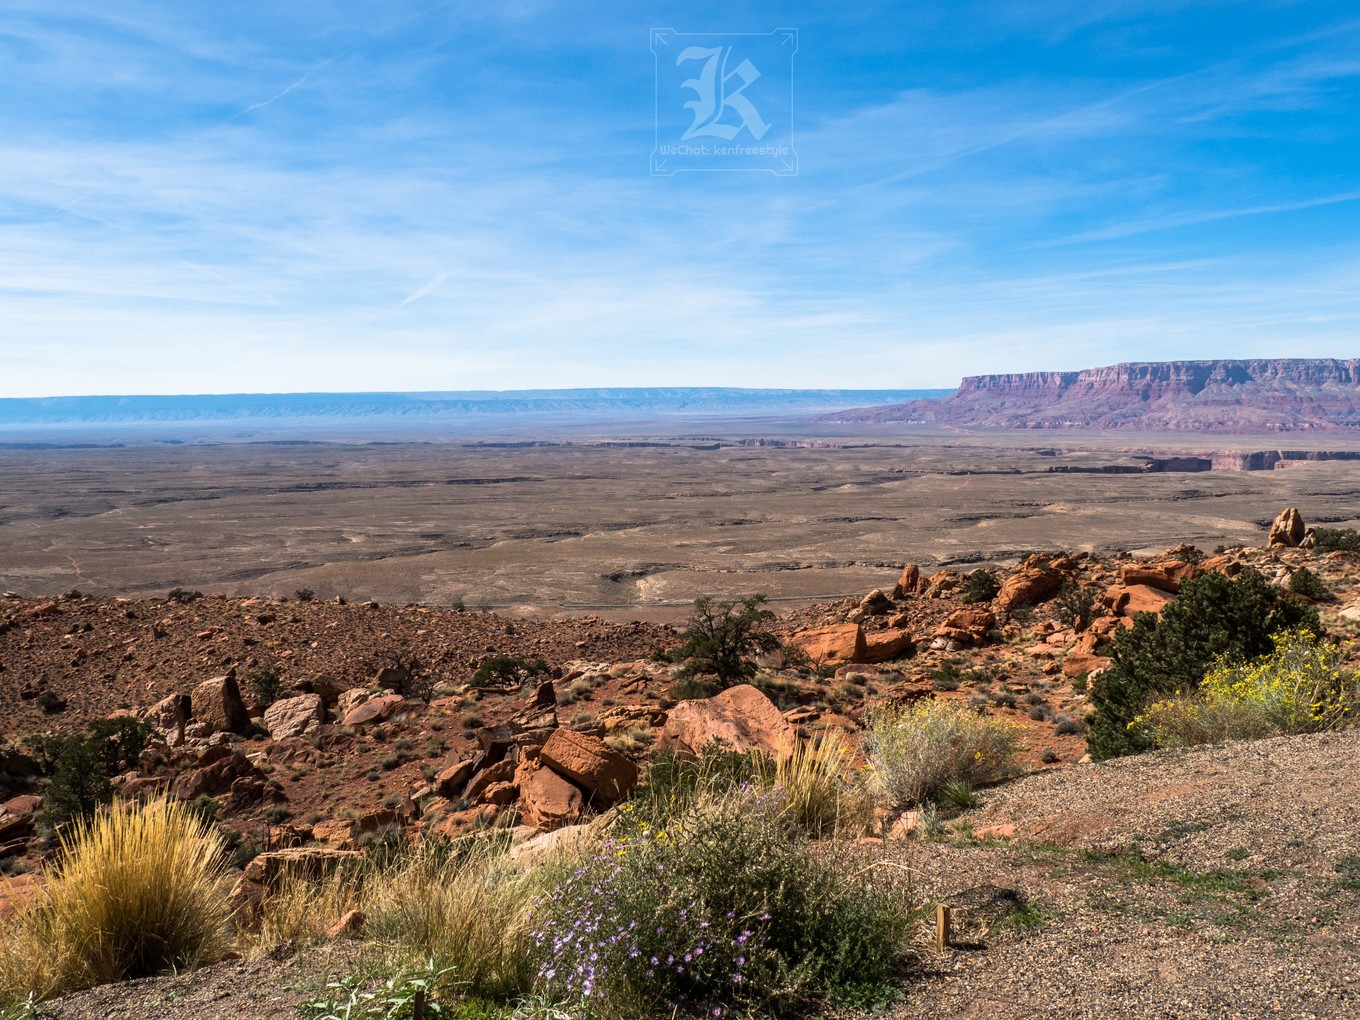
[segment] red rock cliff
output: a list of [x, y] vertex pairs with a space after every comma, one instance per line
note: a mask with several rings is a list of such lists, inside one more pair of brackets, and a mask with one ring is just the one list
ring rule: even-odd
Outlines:
[[966, 377], [951, 397], [880, 408], [863, 408], [827, 416], [822, 420], [874, 422], [911, 421], [994, 428], [1083, 428], [1217, 432], [1360, 430], [1360, 359], [1263, 359], [1129, 363], [1074, 372], [1044, 372]]

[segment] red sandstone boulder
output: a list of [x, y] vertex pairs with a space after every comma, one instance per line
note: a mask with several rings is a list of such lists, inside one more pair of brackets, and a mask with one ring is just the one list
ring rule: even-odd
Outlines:
[[278, 740], [302, 736], [315, 732], [324, 720], [324, 708], [322, 698], [319, 694], [305, 694], [276, 701], [264, 712], [262, 722], [272, 739]]
[[1159, 614], [1164, 606], [1173, 600], [1173, 596], [1162, 590], [1144, 585], [1125, 586], [1117, 585], [1111, 587], [1104, 597], [1104, 603], [1113, 613], [1131, 618], [1139, 612], [1148, 612]]
[[1271, 524], [1266, 545], [1270, 547], [1297, 547], [1303, 539], [1306, 529], [1301, 516], [1296, 508], [1286, 508]]
[[487, 788], [493, 784], [511, 781], [515, 777], [516, 768], [515, 763], [509, 760], [503, 760], [489, 766], [476, 774], [468, 784], [463, 795], [468, 801], [476, 801]]
[[575, 822], [580, 816], [585, 799], [581, 790], [569, 781], [536, 760], [526, 760], [515, 774], [520, 797], [520, 815], [522, 823], [540, 830], [556, 829]]
[[571, 780], [591, 794], [594, 802], [603, 806], [610, 805], [626, 796], [638, 782], [638, 771], [634, 763], [608, 746], [597, 737], [565, 729], [556, 729], [541, 748], [540, 757], [543, 762], [559, 774]]
[[342, 726], [354, 727], [385, 720], [395, 713], [405, 700], [401, 695], [394, 694], [370, 698], [348, 712], [342, 719]]
[[227, 674], [204, 681], [196, 686], [191, 695], [191, 707], [194, 720], [203, 725], [211, 732], [227, 732], [244, 733], [250, 727], [250, 719], [237, 684], [234, 670], [230, 670]]
[[256, 911], [266, 895], [278, 889], [283, 882], [291, 880], [320, 881], [343, 865], [361, 860], [363, 856], [361, 852], [317, 847], [301, 847], [268, 852], [257, 855], [246, 865], [241, 878], [231, 895], [232, 901], [248, 914]]
[[858, 622], [832, 625], [801, 632], [792, 637], [791, 642], [800, 649], [817, 665], [831, 665], [848, 662], [863, 662], [865, 653], [865, 641], [863, 632]]
[[775, 757], [787, 756], [795, 746], [796, 735], [793, 727], [766, 696], [750, 685], [738, 685], [708, 699], [683, 701], [670, 710], [660, 741], [661, 747], [696, 756], [713, 742], [738, 751], [761, 750]]
[[893, 599], [901, 599], [919, 592], [920, 588], [920, 570], [918, 565], [911, 563], [906, 565], [892, 593]]
[[1019, 606], [1037, 604], [1050, 598], [1058, 592], [1064, 580], [1062, 574], [1052, 568], [1030, 567], [1020, 569], [1010, 575], [1002, 585], [994, 601], [997, 611], [1004, 614]]
[[893, 607], [891, 599], [881, 589], [874, 589], [861, 600], [859, 608], [866, 615], [886, 615]]
[[1110, 665], [1111, 659], [1082, 651], [1072, 650], [1064, 659], [1062, 665], [1062, 672], [1065, 677], [1073, 678], [1102, 669]]
[[1170, 560], [1154, 564], [1130, 564], [1123, 567], [1121, 573], [1123, 585], [1127, 587], [1143, 585], [1174, 594], [1178, 593], [1182, 583], [1191, 579], [1199, 573], [1201, 569], [1194, 564], [1176, 560]]
[[974, 606], [961, 608], [952, 613], [936, 630], [936, 638], [948, 641], [953, 641], [963, 645], [980, 645], [986, 643], [989, 634], [996, 626], [996, 618], [992, 612], [986, 609]]
[[864, 635], [865, 649], [862, 661], [869, 663], [883, 662], [898, 658], [910, 651], [913, 645], [910, 633], [901, 629], [887, 629], [879, 631], [869, 632]]

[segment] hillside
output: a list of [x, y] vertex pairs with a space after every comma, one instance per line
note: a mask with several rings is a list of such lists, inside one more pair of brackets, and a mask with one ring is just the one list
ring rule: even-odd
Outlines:
[[[1114, 637], [1140, 611], [1159, 612], [1193, 576], [1255, 569], [1282, 585], [1307, 565], [1331, 594], [1317, 606], [1330, 635], [1353, 637], [1360, 614], [1360, 554], [1278, 546], [1203, 554], [1185, 545], [1150, 558], [1038, 552], [1006, 568], [924, 573], [911, 563], [865, 595], [798, 609], [773, 624], [786, 646], [763, 657], [759, 682], [698, 701], [677, 687], [677, 667], [658, 653], [679, 643], [672, 628], [587, 618], [513, 621], [491, 612], [301, 599], [233, 598], [176, 591], [173, 598], [0, 597], [0, 696], [8, 707], [0, 737], [0, 911], [32, 899], [51, 843], [41, 812], [50, 787], [39, 776], [35, 736], [80, 733], [90, 721], [131, 713], [151, 723], [155, 737], [135, 765], [112, 782], [126, 796], [162, 791], [211, 808], [248, 886], [255, 863], [282, 854], [342, 855], [404, 836], [418, 841], [502, 826], [521, 847], [597, 831], [593, 819], [614, 817], [614, 775], [633, 783], [663, 747], [702, 747], [718, 732], [737, 732], [755, 748], [834, 734], [857, 740], [868, 711], [934, 696], [1020, 728], [1019, 778], [983, 791], [956, 815], [920, 813], [906, 830], [883, 815], [853, 847], [866, 867], [909, 876], [913, 902], [950, 904], [957, 916], [953, 946], [937, 954], [923, 920], [894, 1020], [1003, 1015], [1067, 1018], [1333, 1016], [1355, 1001], [1360, 973], [1351, 948], [1360, 930], [1360, 844], [1353, 822], [1360, 734], [1346, 732], [1159, 753], [1095, 765], [1085, 763], [1084, 720]], [[232, 959], [191, 974], [96, 988], [56, 1001], [45, 1015], [62, 1018], [277, 1017], [355, 966], [357, 946], [344, 938], [297, 952]], [[501, 654], [545, 660], [540, 670], [503, 684], [478, 680], [478, 668]], [[1088, 592], [1092, 617], [1084, 626], [1067, 616], [1059, 591]], [[983, 574], [992, 578], [988, 597], [973, 594]]]
[[1007, 429], [1053, 429], [1076, 428], [1242, 434], [1354, 431], [1360, 428], [1360, 359], [1270, 359], [1129, 363], [1074, 372], [1042, 372], [966, 377], [953, 395], [879, 407], [863, 407], [823, 416], [822, 421], [841, 423], [927, 423], [950, 426]]

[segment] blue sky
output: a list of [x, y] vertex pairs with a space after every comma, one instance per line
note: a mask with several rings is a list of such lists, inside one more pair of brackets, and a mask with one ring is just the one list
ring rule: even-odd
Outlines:
[[[1360, 293], [1360, 11], [1344, 4], [1139, 0], [870, 4], [634, 4], [323, 2], [200, 4], [0, 0], [0, 395], [667, 385], [886, 387], [953, 386], [961, 375], [1196, 357], [1356, 356]], [[798, 29], [792, 128], [800, 173], [649, 173], [657, 100], [649, 29], [710, 33]]]

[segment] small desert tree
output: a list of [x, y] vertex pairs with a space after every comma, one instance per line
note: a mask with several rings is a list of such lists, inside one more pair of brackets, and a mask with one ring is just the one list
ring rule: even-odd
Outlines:
[[781, 645], [779, 639], [765, 628], [774, 617], [773, 611], [762, 608], [766, 596], [755, 594], [740, 600], [716, 600], [708, 596], [697, 598], [686, 629], [682, 634], [683, 644], [671, 654], [672, 660], [684, 663], [676, 675], [681, 680], [702, 675], [715, 675], [719, 686], [724, 689], [754, 677], [757, 669], [751, 657], [761, 652], [773, 650]]

